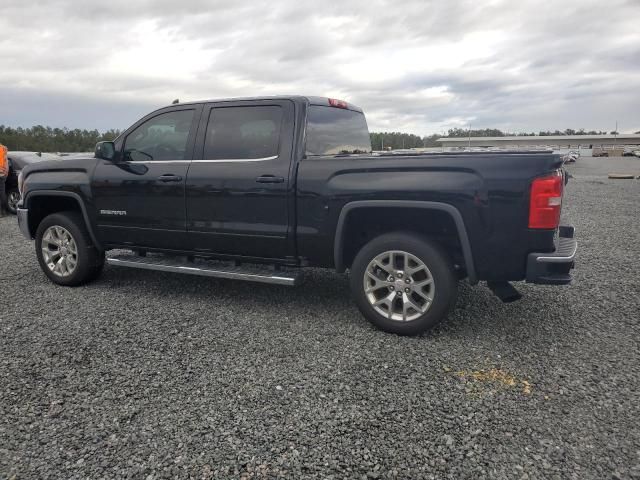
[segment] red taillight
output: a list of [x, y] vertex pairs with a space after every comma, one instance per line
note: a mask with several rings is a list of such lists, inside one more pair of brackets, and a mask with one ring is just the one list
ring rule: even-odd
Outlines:
[[535, 179], [531, 184], [530, 197], [529, 222], [529, 228], [536, 229], [554, 229], [559, 225], [561, 209], [563, 189], [563, 177], [561, 172], [558, 171], [551, 175]]
[[330, 98], [328, 100], [330, 106], [338, 108], [348, 109], [348, 105], [346, 101]]

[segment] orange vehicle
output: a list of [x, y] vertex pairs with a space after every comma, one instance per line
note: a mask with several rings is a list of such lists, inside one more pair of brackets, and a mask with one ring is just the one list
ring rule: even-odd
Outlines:
[[7, 177], [9, 172], [8, 157], [8, 149], [4, 145], [0, 144], [0, 175], [3, 179]]
[[8, 149], [4, 145], [0, 144], [0, 216], [4, 215], [5, 211], [7, 207], [6, 188], [5, 184], [9, 173], [8, 154]]

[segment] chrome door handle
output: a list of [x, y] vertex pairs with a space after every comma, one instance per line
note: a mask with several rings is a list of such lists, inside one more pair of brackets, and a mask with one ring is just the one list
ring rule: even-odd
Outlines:
[[272, 175], [263, 175], [256, 178], [256, 182], [259, 183], [284, 183], [284, 179], [285, 178]]
[[158, 181], [165, 182], [178, 182], [182, 181], [182, 177], [180, 176], [169, 174], [165, 174], [158, 177]]

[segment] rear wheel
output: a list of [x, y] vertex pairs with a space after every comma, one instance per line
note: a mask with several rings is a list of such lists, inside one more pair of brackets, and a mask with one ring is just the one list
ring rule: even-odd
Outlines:
[[351, 288], [356, 302], [363, 315], [372, 323], [385, 331], [405, 335], [415, 335], [430, 329], [443, 320], [455, 303], [457, 292], [457, 279], [450, 259], [444, 250], [436, 243], [411, 234], [393, 233], [383, 235], [371, 241], [362, 248], [354, 260], [351, 270]]
[[70, 211], [52, 214], [43, 219], [38, 227], [36, 235], [36, 252], [38, 260], [43, 271], [51, 281], [59, 285], [74, 286], [82, 284], [92, 280], [98, 276], [104, 263], [104, 254], [100, 252], [92, 245], [91, 240], [83, 219], [79, 213]]

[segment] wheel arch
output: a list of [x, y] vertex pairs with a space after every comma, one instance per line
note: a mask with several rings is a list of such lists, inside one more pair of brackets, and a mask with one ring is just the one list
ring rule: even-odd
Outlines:
[[473, 260], [471, 246], [463, 218], [458, 209], [451, 205], [441, 202], [402, 200], [364, 200], [351, 202], [343, 206], [339, 216], [334, 239], [334, 263], [337, 271], [342, 272], [346, 271], [345, 252], [345, 235], [350, 216], [353, 212], [365, 209], [384, 208], [419, 209], [440, 212], [448, 216], [452, 221], [458, 236], [463, 259], [469, 282], [475, 285], [478, 281]]
[[[68, 205], [75, 205], [73, 209], [80, 212], [93, 244], [98, 250], [102, 250], [101, 244], [96, 236], [84, 203], [80, 195], [74, 192], [41, 190], [28, 193], [23, 203], [29, 212], [29, 231], [32, 239], [40, 222], [48, 215], [68, 210]], [[46, 206], [41, 205], [41, 202], [48, 197], [57, 200]]]

